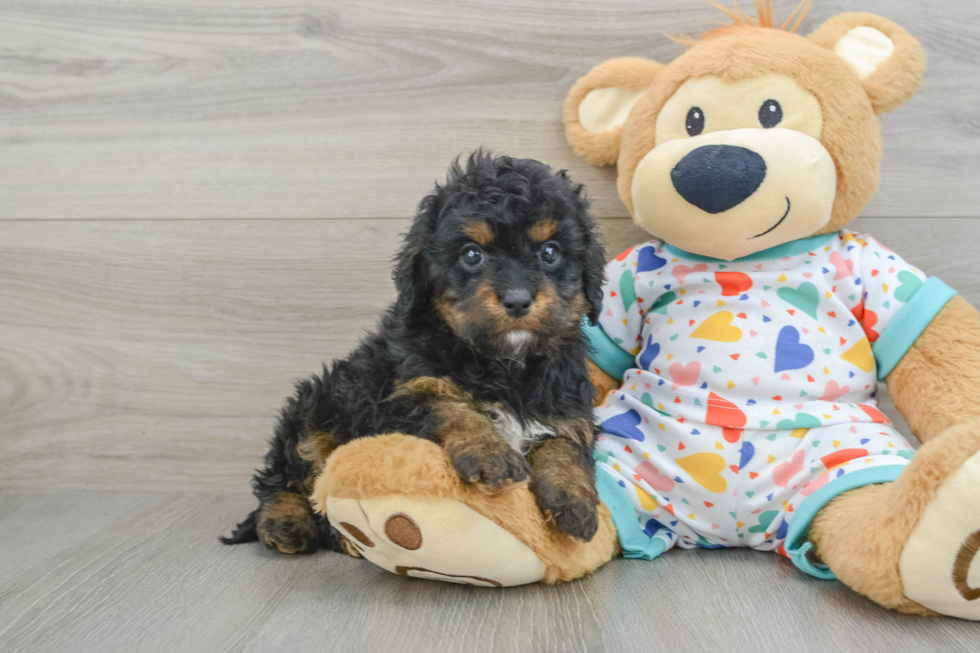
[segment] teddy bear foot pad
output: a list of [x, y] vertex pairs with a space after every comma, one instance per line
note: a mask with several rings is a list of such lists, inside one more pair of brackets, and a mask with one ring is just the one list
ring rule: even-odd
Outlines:
[[496, 587], [533, 583], [544, 579], [546, 567], [531, 549], [498, 525], [462, 503], [448, 498], [419, 499], [396, 495], [366, 499], [328, 497], [327, 512], [329, 521], [344, 534], [358, 553], [377, 566], [400, 575], [481, 586]]
[[972, 620], [980, 620], [980, 452], [977, 452], [940, 486], [934, 498], [920, 519], [905, 546], [900, 561], [900, 571], [906, 595], [909, 599], [939, 613]]

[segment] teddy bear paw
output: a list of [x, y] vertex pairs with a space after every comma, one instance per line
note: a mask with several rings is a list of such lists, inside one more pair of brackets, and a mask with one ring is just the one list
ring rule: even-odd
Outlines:
[[357, 553], [379, 567], [400, 575], [481, 586], [496, 587], [533, 583], [544, 579], [546, 566], [531, 549], [497, 524], [460, 502], [449, 498], [415, 499], [400, 494], [374, 498], [360, 499], [327, 497], [326, 512], [330, 523], [344, 535]]
[[900, 573], [906, 596], [913, 601], [938, 613], [970, 620], [980, 620], [980, 451], [971, 457], [941, 485], [904, 546], [900, 561]]

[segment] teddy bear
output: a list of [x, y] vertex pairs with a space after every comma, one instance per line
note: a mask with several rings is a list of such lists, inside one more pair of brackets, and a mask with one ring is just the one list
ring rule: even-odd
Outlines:
[[[565, 99], [566, 137], [577, 154], [594, 165], [617, 164], [617, 190], [632, 219], [652, 236], [608, 262], [599, 324], [582, 326], [591, 345], [589, 364], [597, 391], [595, 451], [599, 528], [588, 542], [553, 529], [525, 484], [497, 492], [461, 481], [440, 446], [400, 433], [353, 441], [332, 453], [313, 491], [314, 506], [350, 539], [355, 553], [396, 574], [489, 586], [568, 581], [590, 573], [616, 555], [652, 561], [671, 549], [744, 547], [781, 554], [810, 576], [837, 580], [889, 609], [980, 620], [980, 317], [962, 297], [870, 236], [846, 230], [876, 191], [882, 150], [879, 116], [914, 96], [925, 68], [925, 52], [903, 28], [877, 15], [850, 12], [830, 19], [807, 37], [796, 33], [808, 4], [777, 26], [768, 2], [760, 2], [758, 17], [724, 8], [733, 22], [686, 41], [689, 50], [667, 65], [642, 58], [612, 59], [580, 78]], [[917, 451], [875, 406], [878, 381], [885, 381], [896, 406], [922, 445]]]

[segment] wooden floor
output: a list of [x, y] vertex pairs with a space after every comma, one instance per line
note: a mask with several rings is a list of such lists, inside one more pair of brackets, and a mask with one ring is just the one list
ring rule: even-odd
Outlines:
[[[887, 613], [836, 584], [809, 579], [776, 557], [741, 551], [673, 552], [659, 562], [615, 561], [590, 578], [559, 588], [535, 587], [489, 591], [397, 578], [340, 555], [281, 557], [256, 546], [221, 548], [214, 539], [251, 509], [247, 477], [260, 460], [277, 408], [294, 380], [347, 351], [393, 297], [388, 261], [417, 204], [454, 157], [478, 147], [541, 159], [588, 185], [611, 255], [645, 237], [628, 219], [616, 195], [614, 169], [595, 169], [574, 158], [558, 121], [562, 98], [576, 78], [603, 59], [631, 54], [669, 60], [683, 49], [662, 36], [700, 30], [716, 13], [699, 0], [83, 0], [0, 0], [0, 651], [476, 650], [831, 651], [977, 651], [980, 626], [949, 619], [919, 619]], [[980, 3], [943, 0], [926, 5], [881, 0], [819, 0], [804, 30], [845, 9], [875, 11], [902, 23], [923, 41], [931, 60], [920, 96], [883, 120], [886, 148], [880, 191], [854, 229], [867, 231], [980, 305], [977, 244], [980, 240]], [[796, 0], [776, 0], [776, 15], [789, 13]]]
[[68, 494], [11, 492], [0, 495], [0, 598], [0, 650], [5, 652], [58, 653], [85, 651], [127, 651], [201, 653], [293, 651], [395, 651], [409, 653], [496, 651], [641, 651], [657, 653], [738, 651], [812, 653], [977, 652], [978, 624], [951, 619], [923, 619], [888, 613], [838, 584], [802, 576], [786, 559], [749, 551], [671, 551], [657, 562], [614, 560], [591, 577], [561, 587], [533, 586], [495, 590], [394, 576], [361, 560], [335, 554], [284, 557], [257, 545], [225, 548], [213, 541], [213, 533], [227, 528], [229, 516], [244, 513], [252, 504], [243, 496], [81, 492]]

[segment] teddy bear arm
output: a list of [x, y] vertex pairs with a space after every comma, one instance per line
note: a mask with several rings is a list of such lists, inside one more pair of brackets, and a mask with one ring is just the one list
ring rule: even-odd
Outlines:
[[886, 379], [888, 388], [895, 405], [908, 422], [914, 434], [923, 442], [927, 442], [951, 427], [980, 417], [980, 313], [962, 297], [956, 295], [945, 305]]

